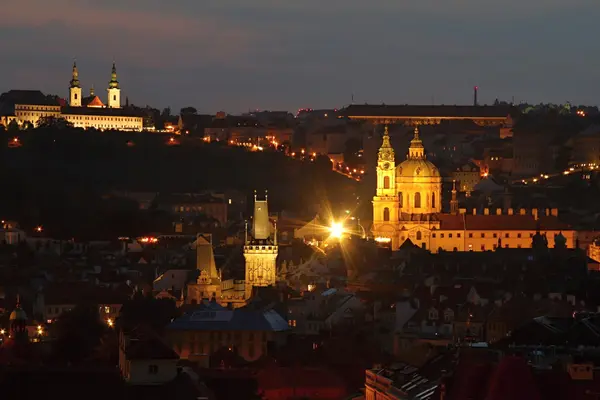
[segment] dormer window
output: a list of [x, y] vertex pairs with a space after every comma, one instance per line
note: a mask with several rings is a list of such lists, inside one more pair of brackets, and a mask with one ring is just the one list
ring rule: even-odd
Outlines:
[[447, 309], [444, 313], [444, 320], [447, 324], [448, 323], [452, 322], [454, 315], [454, 314], [453, 310], [449, 309]]
[[429, 310], [429, 319], [432, 320], [437, 320], [438, 318], [438, 311], [435, 309], [433, 308]]

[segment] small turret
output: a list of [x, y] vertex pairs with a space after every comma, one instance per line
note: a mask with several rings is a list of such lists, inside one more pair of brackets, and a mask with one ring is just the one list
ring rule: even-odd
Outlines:
[[456, 181], [457, 180], [453, 180], [453, 185], [451, 193], [452, 197], [451, 196], [450, 207], [451, 214], [456, 215], [458, 214], [458, 208], [459, 206], [457, 198]]
[[408, 159], [425, 159], [425, 151], [424, 146], [420, 138], [419, 131], [417, 125], [414, 130], [414, 136], [410, 143]]
[[26, 328], [27, 324], [27, 316], [25, 312], [21, 307], [20, 301], [20, 297], [21, 296], [17, 295], [17, 301], [15, 309], [11, 313], [9, 317], [10, 324], [10, 328], [11, 336], [16, 339], [20, 337], [27, 337], [27, 332]]

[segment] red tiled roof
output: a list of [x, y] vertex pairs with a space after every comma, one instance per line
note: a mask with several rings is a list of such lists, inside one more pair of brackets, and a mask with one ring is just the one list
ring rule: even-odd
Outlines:
[[440, 230], [470, 230], [477, 231], [486, 230], [507, 231], [514, 230], [535, 231], [538, 227], [539, 223], [539, 230], [552, 230], [556, 231], [573, 229], [568, 224], [561, 222], [556, 216], [542, 216], [536, 221], [532, 215], [483, 215], [461, 214], [457, 215], [445, 214], [440, 214], [436, 216], [440, 222]]
[[87, 105], [89, 107], [104, 107], [104, 105], [98, 96], [94, 96], [91, 100]]

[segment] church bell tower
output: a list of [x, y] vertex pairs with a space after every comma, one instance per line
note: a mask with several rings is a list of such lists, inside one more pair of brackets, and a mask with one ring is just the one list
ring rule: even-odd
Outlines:
[[388, 127], [385, 125], [382, 144], [379, 150], [376, 172], [377, 172], [377, 181], [376, 194], [373, 199], [373, 232], [376, 238], [383, 237], [393, 239], [393, 226], [398, 220], [398, 199], [396, 191], [396, 175], [395, 154], [390, 142]]
[[273, 236], [271, 236], [271, 223], [269, 219], [268, 204], [268, 195], [266, 191], [264, 200], [258, 200], [255, 190], [254, 199], [254, 213], [252, 221], [252, 225], [251, 238], [248, 237], [247, 227], [244, 247], [245, 269], [245, 281], [247, 292], [251, 292], [252, 287], [259, 286], [274, 286], [276, 282], [276, 259], [278, 254], [277, 235], [276, 228]]
[[121, 108], [120, 103], [120, 92], [119, 83], [117, 79], [116, 66], [114, 62], [113, 62], [111, 75], [111, 79], [107, 90], [108, 94], [108, 100], [107, 104], [109, 108]]
[[72, 78], [70, 82], [70, 86], [69, 91], [70, 95], [69, 100], [69, 105], [72, 107], [81, 107], [81, 95], [82, 91], [78, 75], [78, 70], [75, 62], [74, 61], [72, 71]]

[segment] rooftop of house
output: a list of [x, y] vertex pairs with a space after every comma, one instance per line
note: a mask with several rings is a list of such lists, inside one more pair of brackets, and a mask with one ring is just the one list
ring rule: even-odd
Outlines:
[[371, 370], [378, 375], [382, 375], [394, 382], [392, 391], [398, 394], [402, 394], [407, 398], [423, 400], [431, 399], [435, 392], [442, 378], [456, 367], [458, 352], [454, 351], [450, 351], [436, 355], [421, 367], [419, 368], [403, 363], [399, 363], [393, 364], [386, 368], [382, 368]]
[[125, 348], [125, 352], [127, 359], [132, 360], [179, 360], [178, 354], [157, 335], [154, 333], [148, 330], [135, 329], [127, 334], [127, 338]]
[[351, 105], [340, 111], [340, 116], [345, 116], [350, 117], [355, 116], [385, 116], [408, 117], [465, 117], [463, 118], [476, 117], [482, 118], [489, 117], [507, 117], [512, 111], [512, 106], [478, 106], [456, 105], [388, 105], [384, 104], [378, 105], [366, 104], [364, 105]]
[[170, 330], [224, 331], [241, 331], [276, 332], [287, 331], [289, 327], [287, 322], [274, 310], [261, 311], [242, 309], [223, 309], [213, 310], [203, 306], [191, 311], [176, 319], [166, 328]]

